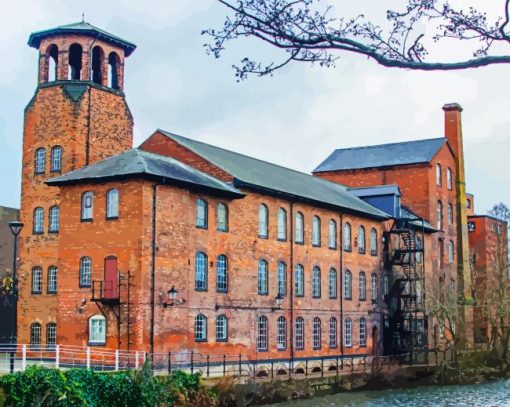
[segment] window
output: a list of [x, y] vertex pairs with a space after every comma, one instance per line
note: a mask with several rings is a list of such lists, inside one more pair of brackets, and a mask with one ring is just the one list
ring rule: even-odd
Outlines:
[[320, 219], [318, 216], [314, 216], [312, 222], [312, 245], [315, 246], [320, 246], [321, 242], [321, 226]]
[[441, 186], [442, 184], [442, 171], [441, 166], [442, 165], [438, 164], [436, 166], [436, 184], [437, 186]]
[[315, 317], [313, 320], [313, 349], [320, 349], [321, 347], [321, 321], [319, 317]]
[[278, 350], [282, 350], [286, 349], [287, 345], [287, 322], [285, 317], [281, 316], [277, 319], [277, 348]]
[[103, 76], [102, 69], [104, 62], [104, 52], [100, 46], [95, 46], [92, 51], [92, 60], [91, 69], [92, 73], [91, 78], [92, 76], [92, 81], [100, 85], [103, 85]]
[[471, 207], [471, 200], [469, 199], [468, 198], [466, 202], [466, 206], [469, 210]]
[[438, 265], [441, 270], [444, 266], [444, 243], [443, 239], [438, 239]]
[[279, 262], [278, 265], [277, 279], [278, 293], [282, 296], [286, 295], [287, 279], [287, 274], [286, 276], [287, 271], [286, 264], [283, 262]]
[[40, 348], [41, 344], [41, 324], [37, 323], [32, 323], [30, 326], [30, 347], [36, 349]]
[[328, 292], [330, 300], [331, 299], [337, 298], [337, 274], [336, 269], [332, 268], [329, 271], [329, 287]]
[[336, 249], [336, 242], [337, 228], [337, 224], [335, 220], [331, 219], [330, 219], [329, 223], [328, 236], [328, 244], [329, 248], [334, 249]]
[[228, 263], [226, 255], [219, 255], [216, 262], [217, 280], [217, 284], [216, 288], [217, 292], [228, 292]]
[[456, 285], [456, 281], [452, 279], [449, 282], [449, 291], [451, 292], [455, 292]]
[[82, 48], [80, 44], [75, 43], [70, 46], [69, 50], [68, 71], [68, 80], [81, 80], [82, 58]]
[[346, 270], [345, 274], [344, 283], [344, 298], [347, 299], [352, 299], [352, 275], [350, 271]]
[[207, 318], [202, 314], [198, 314], [195, 318], [194, 330], [195, 334], [195, 342], [206, 342], [207, 340]]
[[45, 166], [46, 152], [44, 148], [40, 148], [35, 151], [35, 174], [44, 174], [45, 172]]
[[260, 204], [259, 207], [259, 237], [266, 238], [268, 237], [268, 209], [266, 205], [264, 204]]
[[468, 221], [468, 231], [471, 232], [475, 231], [476, 229], [475, 222], [470, 221], [469, 223]]
[[442, 230], [443, 226], [442, 221], [442, 202], [439, 200], [437, 203], [437, 228], [438, 230]]
[[304, 349], [304, 319], [301, 317], [297, 317], [296, 320], [295, 332], [296, 338], [296, 350], [300, 350]]
[[92, 270], [92, 262], [90, 257], [83, 257], [80, 259], [79, 282], [80, 287], [90, 287], [92, 278], [91, 274]]
[[295, 292], [296, 296], [304, 296], [304, 270], [302, 265], [298, 264], [296, 267], [295, 272]]
[[371, 229], [370, 238], [370, 252], [372, 256], [376, 256], [378, 254], [377, 241], [377, 232], [375, 228], [373, 228]]
[[51, 206], [49, 210], [49, 227], [48, 231], [51, 233], [58, 233], [59, 229], [59, 207], [57, 206]]
[[452, 240], [450, 240], [448, 244], [448, 261], [451, 263], [455, 262], [454, 261], [454, 244]]
[[108, 86], [113, 89], [120, 89], [119, 78], [120, 58], [115, 52], [111, 52], [108, 57]]
[[336, 348], [337, 346], [337, 319], [334, 317], [332, 317], [329, 322], [329, 344], [330, 348]]
[[58, 268], [55, 266], [50, 266], [48, 269], [48, 278], [47, 276], [48, 282], [47, 289], [48, 293], [56, 293], [58, 288]]
[[377, 302], [378, 298], [378, 278], [377, 274], [373, 273], [372, 272], [371, 279], [371, 296], [372, 302]]
[[344, 345], [347, 347], [352, 347], [352, 321], [349, 317], [345, 320], [344, 327]]
[[39, 234], [43, 233], [44, 229], [44, 212], [43, 208], [39, 207], [38, 207], [34, 209], [33, 216], [33, 233], [38, 234]]
[[385, 274], [383, 278], [383, 295], [385, 295], [385, 296], [389, 295], [389, 278], [388, 274]]
[[267, 351], [268, 349], [268, 321], [267, 317], [263, 316], [259, 316], [258, 319], [258, 325], [257, 346], [257, 350], [260, 351]]
[[207, 228], [208, 216], [208, 206], [207, 201], [206, 201], [202, 199], [197, 199], [196, 204], [196, 227], [199, 228]]
[[423, 262], [422, 261], [422, 254], [421, 250], [423, 249], [423, 246], [421, 238], [418, 236], [416, 236], [416, 243], [415, 241], [417, 251], [416, 254], [416, 261], [419, 263]]
[[447, 188], [450, 190], [454, 189], [453, 188], [453, 181], [452, 170], [449, 168], [447, 168]]
[[283, 241], [287, 239], [287, 213], [285, 209], [281, 208], [279, 208], [277, 214], [277, 239], [279, 240], [283, 240]]
[[53, 323], [48, 323], [46, 326], [46, 348], [49, 349], [55, 349], [57, 336], [56, 335], [56, 323], [51, 322]]
[[81, 219], [82, 221], [86, 221], [94, 219], [93, 218], [93, 193], [89, 191], [84, 193], [83, 192], [82, 198]]
[[228, 321], [226, 316], [224, 315], [219, 315], [216, 320], [216, 341], [219, 342], [226, 342], [228, 338]]
[[449, 225], [453, 225], [453, 207], [451, 203], [448, 204], [448, 210], [447, 208], [448, 214], [448, 223]]
[[296, 234], [295, 239], [296, 243], [303, 243], [304, 241], [304, 217], [302, 213], [301, 212], [297, 212], [296, 217]]
[[42, 271], [41, 267], [34, 267], [32, 270], [32, 285], [31, 290], [33, 294], [40, 294], [42, 291]]
[[321, 272], [319, 267], [318, 266], [314, 266], [312, 270], [312, 297], [315, 298], [320, 298], [321, 296]]
[[62, 148], [59, 146], [54, 146], [51, 150], [51, 156], [50, 171], [53, 172], [60, 172], [62, 168]]
[[358, 252], [361, 254], [365, 254], [366, 248], [365, 229], [363, 226], [360, 226], [358, 230]]
[[263, 295], [267, 295], [268, 293], [268, 264], [266, 260], [260, 259], [258, 265], [258, 294]]
[[363, 318], [361, 318], [359, 322], [359, 341], [360, 347], [366, 347], [366, 320]]
[[195, 291], [207, 291], [207, 277], [208, 273], [207, 266], [208, 268], [207, 261], [207, 255], [202, 252], [197, 252], [195, 260]]
[[51, 82], [57, 80], [58, 68], [58, 48], [55, 44], [51, 44], [48, 48], [46, 52], [46, 62], [48, 69], [48, 73], [46, 77], [45, 76], [46, 81]]
[[220, 231], [224, 232], [228, 231], [228, 208], [226, 204], [222, 203], [218, 203], [217, 208], [217, 230]]
[[351, 227], [349, 223], [345, 223], [343, 229], [343, 242], [344, 250], [350, 252], [351, 250]]
[[102, 315], [95, 315], [89, 318], [89, 344], [106, 344], [106, 318]]
[[362, 270], [359, 274], [359, 299], [362, 300], [366, 300], [366, 276], [364, 272]]
[[117, 219], [119, 215], [119, 194], [117, 189], [111, 189], [107, 192], [106, 203], [106, 218], [109, 219]]

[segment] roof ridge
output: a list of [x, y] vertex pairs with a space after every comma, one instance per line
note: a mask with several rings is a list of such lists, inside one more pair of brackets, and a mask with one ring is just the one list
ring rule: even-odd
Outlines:
[[428, 141], [438, 140], [442, 139], [447, 140], [446, 137], [437, 137], [435, 138], [419, 139], [397, 142], [385, 143], [369, 145], [365, 146], [350, 147], [344, 148], [338, 148], [334, 150], [332, 154], [337, 151], [341, 151], [356, 150], [373, 148], [385, 146], [390, 146], [406, 144]]

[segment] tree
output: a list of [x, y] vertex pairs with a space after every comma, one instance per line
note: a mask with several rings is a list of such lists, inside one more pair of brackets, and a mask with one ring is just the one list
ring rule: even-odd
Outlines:
[[[246, 79], [250, 74], [269, 75], [291, 62], [306, 62], [326, 67], [334, 66], [341, 53], [352, 53], [365, 56], [384, 66], [417, 70], [455, 70], [510, 63], [510, 54], [496, 55], [490, 52], [499, 44], [510, 45], [510, 0], [502, 0], [501, 10], [503, 17], [490, 21], [485, 13], [471, 7], [466, 10], [453, 8], [446, 0], [408, 0], [405, 9], [401, 11], [388, 10], [386, 15], [387, 27], [382, 27], [366, 19], [364, 15], [349, 17], [332, 15], [333, 7], [326, 5], [326, 0], [217, 0], [232, 13], [227, 17], [221, 29], [206, 29], [202, 33], [211, 36], [212, 42], [205, 45], [208, 52], [216, 57], [220, 57], [227, 43], [238, 38], [252, 37], [284, 51], [285, 56], [282, 60], [263, 63], [249, 57], [242, 58], [240, 66], [234, 66], [238, 80]], [[477, 43], [472, 52], [472, 58], [455, 62], [430, 62], [426, 60], [428, 54], [427, 45], [447, 38]], [[424, 31], [424, 23], [436, 23], [437, 30], [434, 35], [428, 37]]]

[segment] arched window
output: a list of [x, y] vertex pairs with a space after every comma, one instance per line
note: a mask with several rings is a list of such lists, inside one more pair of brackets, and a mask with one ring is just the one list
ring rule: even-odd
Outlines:
[[228, 321], [226, 316], [224, 315], [219, 315], [216, 320], [216, 341], [219, 342], [226, 342], [228, 339]]
[[441, 186], [442, 184], [442, 171], [441, 166], [440, 164], [436, 164], [436, 184], [437, 186]]
[[59, 207], [57, 206], [51, 206], [49, 210], [49, 227], [48, 231], [51, 233], [58, 233], [59, 231]]
[[195, 291], [207, 291], [207, 277], [208, 273], [207, 256], [204, 252], [197, 252], [195, 260]]
[[197, 199], [196, 204], [196, 227], [201, 228], [207, 228], [208, 220], [208, 206], [207, 201], [204, 201], [206, 200], [199, 198], [201, 199]]
[[447, 188], [450, 190], [454, 189], [453, 188], [453, 179], [452, 170], [449, 168], [447, 168]]
[[258, 319], [257, 345], [257, 350], [260, 351], [267, 351], [268, 349], [268, 321], [267, 317], [263, 316], [259, 316]]
[[268, 209], [266, 205], [264, 204], [260, 204], [259, 207], [259, 237], [266, 238], [268, 237]]
[[31, 288], [32, 294], [40, 294], [42, 291], [42, 271], [41, 267], [33, 267], [32, 270], [32, 286]]
[[364, 272], [362, 270], [359, 274], [359, 299], [363, 301], [364, 300], [366, 300], [366, 276]]
[[108, 86], [113, 89], [119, 89], [119, 76], [120, 60], [118, 56], [115, 52], [110, 52], [108, 59]]
[[285, 209], [281, 208], [279, 208], [277, 214], [277, 239], [280, 240], [286, 240], [287, 238], [287, 213]]
[[216, 288], [217, 292], [224, 292], [224, 293], [228, 291], [228, 261], [226, 255], [219, 255], [216, 262], [217, 282], [217, 286]]
[[297, 211], [296, 216], [296, 234], [295, 239], [296, 243], [303, 243], [304, 241], [304, 217], [302, 213]]
[[321, 224], [320, 219], [318, 216], [314, 216], [312, 222], [312, 245], [315, 246], [320, 246], [321, 242]]
[[376, 302], [378, 299], [378, 278], [377, 274], [373, 273], [372, 272], [371, 279], [371, 296], [372, 302]]
[[117, 189], [110, 189], [107, 193], [106, 206], [107, 204], [106, 211], [106, 218], [109, 219], [117, 219], [119, 215], [119, 193]]
[[366, 250], [366, 246], [365, 229], [363, 226], [360, 226], [358, 230], [358, 249], [359, 253], [364, 254]]
[[217, 208], [217, 230], [223, 232], [229, 231], [228, 230], [228, 207], [226, 204], [222, 203], [218, 203]]
[[34, 349], [37, 349], [41, 347], [41, 324], [36, 322], [30, 325], [30, 347]]
[[258, 294], [263, 295], [267, 295], [268, 293], [268, 263], [264, 259], [260, 259], [258, 265]]
[[350, 252], [351, 250], [351, 227], [349, 223], [345, 223], [343, 229], [343, 242], [344, 250]]
[[360, 347], [366, 347], [366, 320], [363, 318], [361, 318], [359, 322], [359, 341]]
[[328, 292], [330, 300], [331, 299], [337, 298], [337, 273], [336, 269], [332, 268], [330, 268], [329, 273], [329, 287]]
[[89, 318], [89, 344], [102, 345], [106, 344], [106, 318], [102, 315], [94, 315]]
[[344, 284], [344, 298], [349, 300], [352, 299], [352, 275], [350, 271], [346, 269], [345, 273]]
[[53, 172], [61, 172], [62, 168], [62, 147], [60, 146], [53, 146], [51, 150], [50, 171]]
[[280, 261], [278, 264], [277, 279], [277, 286], [278, 292], [281, 296], [285, 296], [286, 294], [287, 282], [287, 268], [285, 263]]
[[312, 297], [315, 298], [320, 298], [321, 296], [321, 272], [319, 267], [318, 266], [314, 266], [312, 270]]
[[302, 317], [298, 317], [297, 319], [296, 317], [295, 328], [295, 338], [296, 350], [300, 350], [304, 349], [304, 320]]
[[82, 49], [81, 45], [75, 43], [70, 46], [69, 51], [69, 57], [68, 80], [81, 80], [82, 58]]
[[337, 224], [335, 220], [331, 219], [330, 219], [329, 223], [328, 234], [328, 244], [329, 248], [334, 249], [336, 249], [336, 244], [337, 228]]
[[448, 261], [451, 263], [455, 262], [454, 261], [454, 244], [452, 240], [451, 239], [448, 243]]
[[287, 322], [285, 317], [284, 316], [280, 316], [277, 320], [277, 348], [278, 350], [282, 350], [286, 349], [287, 345]]
[[48, 293], [56, 293], [58, 288], [58, 268], [55, 266], [50, 266], [48, 269], [48, 274], [47, 281], [48, 279], [47, 288]]
[[295, 295], [299, 297], [304, 296], [304, 270], [302, 265], [298, 264], [296, 267], [295, 272]]
[[57, 326], [56, 323], [52, 322], [46, 325], [46, 348], [49, 349], [54, 349], [56, 346], [57, 334], [56, 330]]
[[207, 340], [207, 318], [202, 314], [198, 314], [195, 318], [194, 330], [195, 336], [195, 342], [206, 342]]
[[43, 148], [38, 148], [35, 152], [35, 165], [34, 169], [35, 174], [44, 174], [45, 172], [45, 168], [46, 150]]
[[93, 82], [102, 85], [102, 69], [104, 62], [104, 52], [100, 46], [95, 46], [92, 51], [92, 63], [91, 65], [92, 73], [91, 77]]
[[329, 323], [329, 344], [330, 348], [336, 348], [337, 346], [337, 320], [335, 317], [331, 317]]
[[449, 203], [448, 206], [448, 223], [449, 225], [453, 225], [453, 207], [451, 203]]
[[33, 216], [33, 233], [38, 234], [39, 234], [43, 233], [44, 229], [44, 212], [43, 208], [39, 207], [38, 207], [34, 209]]
[[58, 48], [55, 44], [51, 44], [48, 48], [46, 52], [46, 62], [48, 71], [47, 76], [45, 79], [48, 82], [52, 82], [57, 80], [58, 76]]
[[94, 192], [88, 191], [82, 194], [81, 211], [81, 220], [84, 221], [89, 221], [93, 219], [93, 197], [94, 197], [93, 193]]
[[439, 199], [437, 202], [437, 228], [438, 230], [442, 230], [443, 226], [442, 219], [442, 203]]
[[383, 295], [387, 296], [388, 294], [389, 296], [389, 289], [390, 291], [389, 282], [389, 276], [388, 274], [384, 274], [383, 281]]
[[90, 287], [91, 285], [92, 275], [91, 276], [92, 270], [92, 262], [90, 257], [83, 257], [80, 259], [79, 282], [80, 287]]
[[350, 318], [346, 318], [344, 324], [344, 343], [345, 347], [352, 347], [352, 321]]
[[316, 350], [321, 348], [322, 339], [321, 332], [321, 320], [318, 316], [313, 319], [313, 349], [317, 349]]
[[370, 252], [372, 256], [376, 256], [378, 254], [377, 233], [376, 229], [374, 228], [371, 229], [370, 238]]

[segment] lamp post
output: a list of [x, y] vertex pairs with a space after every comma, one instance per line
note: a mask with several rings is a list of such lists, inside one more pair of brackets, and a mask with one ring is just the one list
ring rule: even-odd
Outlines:
[[[14, 247], [12, 275], [12, 296], [14, 303], [14, 314], [12, 319], [11, 340], [13, 346], [16, 347], [17, 341], [17, 309], [18, 295], [17, 272], [17, 243], [18, 237], [24, 225], [24, 224], [18, 221], [13, 221], [9, 223], [9, 227], [14, 237]], [[11, 352], [10, 363], [10, 369], [11, 373], [14, 372], [14, 362], [15, 350]]]

